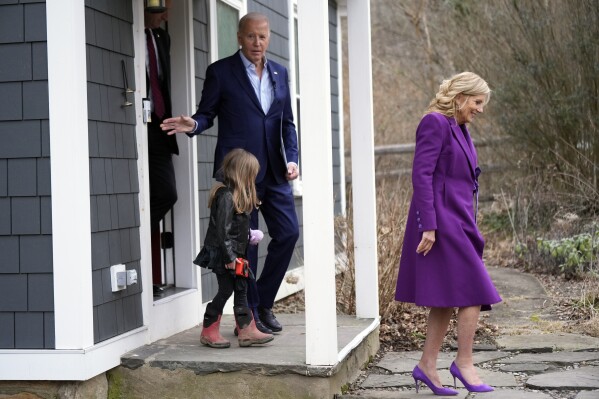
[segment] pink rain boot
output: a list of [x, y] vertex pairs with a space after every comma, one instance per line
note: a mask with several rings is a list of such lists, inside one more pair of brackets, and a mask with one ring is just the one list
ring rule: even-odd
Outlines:
[[239, 306], [234, 308], [235, 317], [237, 325], [239, 346], [244, 347], [248, 347], [255, 344], [263, 344], [272, 341], [274, 338], [272, 334], [266, 334], [261, 332], [257, 329], [251, 310], [247, 307]]
[[219, 332], [220, 325], [221, 315], [219, 315], [216, 321], [209, 325], [208, 327], [204, 326], [201, 333], [200, 342], [205, 345], [214, 348], [226, 348], [230, 347], [230, 341], [226, 340]]

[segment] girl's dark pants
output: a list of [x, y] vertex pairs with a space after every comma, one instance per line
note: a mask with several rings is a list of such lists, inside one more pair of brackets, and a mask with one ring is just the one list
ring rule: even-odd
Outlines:
[[225, 304], [232, 294], [234, 294], [234, 309], [242, 308], [247, 308], [247, 286], [248, 288], [247, 278], [236, 276], [233, 271], [228, 270], [223, 274], [216, 274], [218, 285], [218, 291], [214, 298], [207, 306], [203, 321], [203, 326], [207, 328], [218, 319], [218, 317], [222, 314]]

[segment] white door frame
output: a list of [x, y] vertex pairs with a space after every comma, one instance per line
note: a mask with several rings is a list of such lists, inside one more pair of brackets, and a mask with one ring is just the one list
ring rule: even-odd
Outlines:
[[[142, 302], [144, 321], [149, 331], [148, 342], [153, 342], [198, 325], [201, 319], [201, 289], [200, 274], [192, 261], [199, 250], [199, 230], [197, 188], [197, 154], [195, 140], [183, 135], [177, 136], [180, 154], [173, 156], [177, 185], [178, 200], [174, 207], [175, 227], [174, 225], [176, 287], [188, 289], [177, 294], [155, 301], [153, 296], [150, 228], [150, 212], [149, 199], [147, 127], [143, 122], [141, 109], [141, 101], [146, 92], [145, 51], [145, 39], [143, 23], [143, 0], [133, 0], [136, 15], [134, 29], [136, 87], [138, 154], [138, 169], [140, 180], [140, 233], [142, 257], [141, 262], [143, 291]], [[191, 114], [195, 107], [195, 82], [193, 44], [193, 10], [192, 0], [177, 0], [169, 12], [169, 33], [171, 37], [171, 95], [174, 115]]]

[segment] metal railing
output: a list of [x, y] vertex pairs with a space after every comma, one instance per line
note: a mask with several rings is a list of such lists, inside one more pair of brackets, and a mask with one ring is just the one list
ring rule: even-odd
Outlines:
[[[408, 143], [404, 144], [395, 144], [375, 146], [374, 151], [375, 157], [375, 161], [378, 165], [378, 160], [382, 157], [392, 155], [396, 155], [413, 154], [415, 149], [415, 143]], [[400, 168], [390, 170], [376, 171], [375, 176], [377, 179], [382, 178], [387, 178], [403, 176], [411, 174], [411, 168]], [[490, 145], [509, 140], [507, 137], [498, 137], [496, 138], [481, 140], [473, 140], [473, 143], [476, 148], [482, 148]], [[495, 164], [485, 164], [480, 167], [485, 173], [503, 171], [507, 169], [507, 166]], [[351, 183], [351, 175], [346, 175], [346, 183]], [[345, 154], [346, 158], [350, 156], [351, 151], [346, 149]]]

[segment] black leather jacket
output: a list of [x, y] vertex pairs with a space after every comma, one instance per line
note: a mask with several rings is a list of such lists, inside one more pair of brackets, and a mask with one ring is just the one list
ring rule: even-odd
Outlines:
[[210, 219], [208, 228], [204, 242], [204, 247], [210, 247], [210, 249], [219, 249], [221, 259], [218, 261], [219, 265], [200, 265], [216, 269], [233, 261], [238, 257], [246, 257], [246, 251], [249, 241], [249, 214], [235, 212], [233, 203], [232, 190], [225, 186], [217, 191], [211, 205]]

